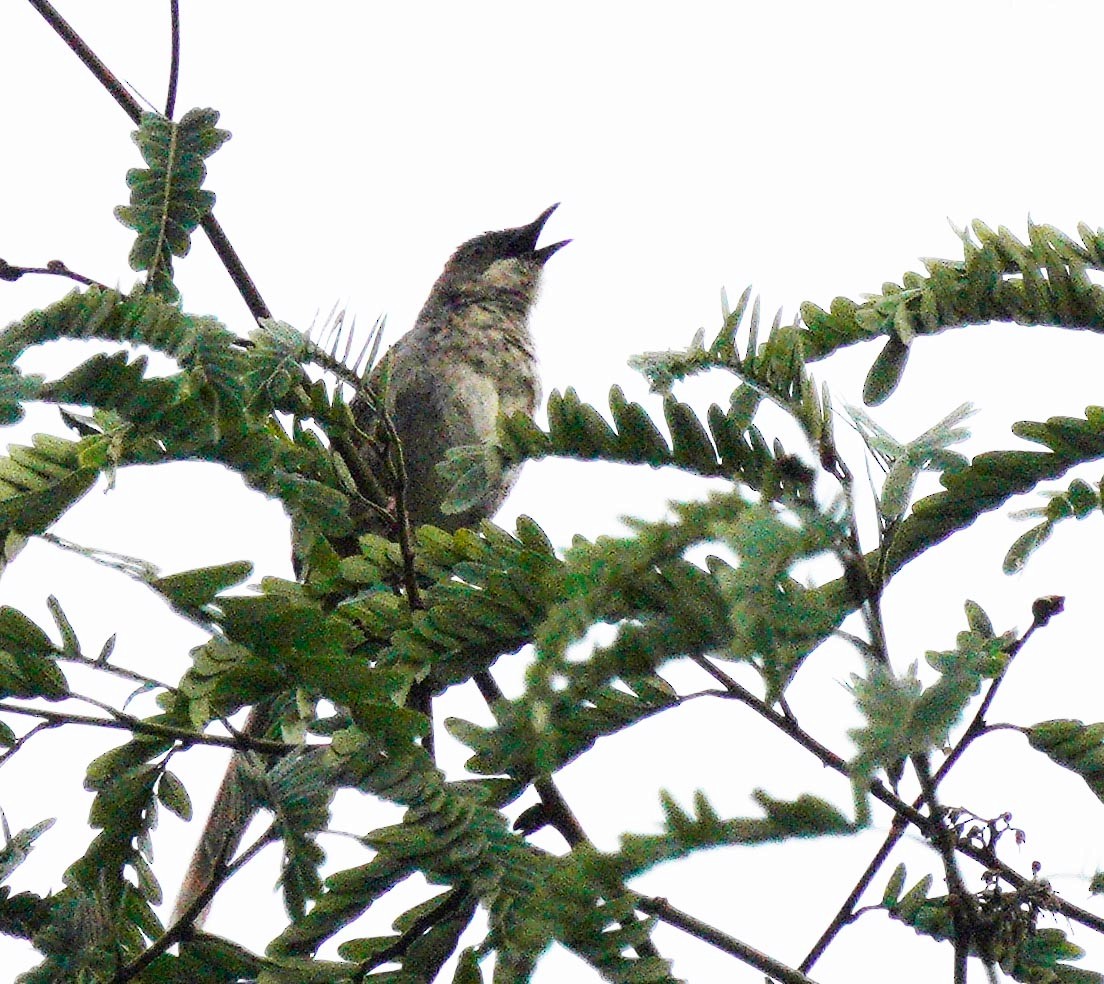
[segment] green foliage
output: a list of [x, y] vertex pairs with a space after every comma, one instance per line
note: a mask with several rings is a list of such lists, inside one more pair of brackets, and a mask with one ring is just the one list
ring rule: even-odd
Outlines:
[[8, 457], [0, 457], [0, 529], [8, 536], [14, 534], [25, 536], [43, 532], [92, 487], [99, 470], [82, 463], [82, 450], [87, 454], [90, 442], [75, 442], [43, 434], [35, 435], [31, 447], [10, 445]]
[[998, 678], [1007, 666], [1009, 638], [994, 636], [988, 617], [975, 603], [968, 602], [966, 608], [970, 628], [958, 634], [955, 650], [926, 653], [926, 662], [940, 675], [930, 686], [924, 687], [914, 664], [903, 677], [896, 677], [883, 665], [872, 665], [865, 678], [854, 677], [852, 684], [857, 706], [866, 718], [866, 725], [848, 732], [859, 751], [852, 764], [860, 793], [875, 771], [912, 755], [943, 747], [971, 699], [978, 693], [983, 680]]
[[[50, 904], [48, 900], [28, 892], [13, 894], [9, 886], [0, 884], [0, 931], [6, 935], [29, 939], [44, 925], [50, 914]], [[13, 835], [3, 819], [4, 844], [0, 849], [0, 883], [7, 881], [15, 870], [26, 860], [36, 840], [53, 826], [54, 820], [45, 820]]]
[[1014, 573], [1022, 569], [1030, 555], [1047, 540], [1058, 522], [1071, 517], [1081, 520], [1091, 515], [1101, 507], [1100, 491], [1090, 486], [1081, 479], [1073, 479], [1065, 491], [1048, 491], [1044, 493], [1048, 504], [1044, 507], [1035, 507], [1014, 513], [1018, 518], [1043, 517], [1043, 521], [1017, 538], [1004, 559], [1003, 567], [1006, 573]]
[[973, 413], [973, 408], [965, 403], [927, 431], [911, 441], [903, 444], [892, 437], [867, 414], [856, 408], [849, 408], [849, 414], [871, 453], [886, 472], [879, 501], [879, 512], [885, 521], [891, 523], [901, 519], [910, 504], [915, 483], [921, 473], [928, 470], [949, 474], [967, 466], [969, 461], [962, 455], [948, 450], [949, 446], [962, 440], [967, 436], [967, 431], [959, 425]]
[[[292, 514], [301, 582], [268, 580], [248, 595], [239, 589], [253, 568], [244, 561], [167, 574], [132, 558], [113, 562], [208, 634], [179, 682], [142, 676], [114, 665], [110, 641], [95, 660], [84, 656], [77, 629], [52, 601], [60, 644], [16, 609], [0, 609], [0, 764], [35, 738], [11, 697], [62, 708], [60, 726], [75, 694], [63, 665], [125, 676], [158, 696], [159, 712], [144, 718], [105, 710], [130, 736], [87, 766], [93, 836], [52, 896], [0, 889], [0, 930], [32, 940], [44, 961], [22, 981], [433, 981], [466, 941], [453, 980], [482, 981], [481, 961], [493, 956], [495, 982], [524, 982], [553, 943], [564, 945], [610, 982], [674, 982], [671, 966], [650, 940], [656, 918], [628, 882], [656, 867], [705, 850], [848, 835], [867, 824], [875, 796], [948, 854], [978, 852], [978, 835], [953, 824], [934, 798], [933, 757], [947, 768], [982, 732], [989, 699], [1025, 638], [1000, 633], [973, 601], [952, 650], [927, 652], [927, 669], [895, 674], [880, 623], [884, 588], [903, 566], [1008, 499], [1104, 454], [1104, 410], [1016, 425], [1014, 433], [1046, 449], [959, 455], [966, 405], [904, 443], [864, 411], [850, 414], [885, 477], [866, 525], [851, 472], [834, 442], [835, 410], [808, 367], [843, 346], [884, 336], [863, 396], [876, 405], [895, 392], [918, 337], [994, 318], [1101, 330], [1104, 294], [1087, 276], [1104, 262], [1104, 239], [1082, 228], [1080, 245], [1048, 226], [1030, 225], [1028, 244], [975, 223], [961, 261], [935, 261], [864, 301], [802, 307], [803, 323], [762, 325], [749, 287], [709, 341], [702, 329], [684, 351], [648, 352], [633, 360], [658, 396], [649, 407], [613, 386], [605, 408], [590, 406], [571, 388], [549, 397], [547, 430], [521, 414], [501, 421], [499, 448], [454, 448], [442, 468], [452, 478], [451, 510], [462, 510], [496, 469], [547, 456], [672, 468], [709, 483], [710, 492], [673, 504], [661, 522], [628, 521], [627, 534], [554, 546], [534, 520], [449, 533], [425, 526], [396, 543], [363, 531], [366, 517], [389, 509], [388, 482], [350, 449], [365, 441], [339, 383], [357, 385], [351, 370], [289, 325], [265, 318], [245, 342], [214, 319], [182, 312], [171, 266], [212, 206], [203, 163], [228, 136], [207, 109], [173, 122], [148, 113], [135, 137], [148, 167], [130, 172], [131, 203], [116, 213], [136, 234], [130, 264], [148, 278], [132, 295], [90, 286], [26, 316], [0, 334], [0, 423], [20, 420], [28, 402], [54, 403], [73, 436], [41, 435], [0, 458], [0, 559], [10, 561], [26, 538], [44, 534], [100, 478], [130, 465], [196, 460], [222, 464]], [[663, 792], [660, 832], [624, 834], [616, 851], [595, 849], [552, 784], [552, 776], [606, 740], [708, 698], [756, 715], [738, 749], [753, 747], [752, 727], [776, 727], [853, 787], [855, 820], [811, 792], [751, 793], [762, 815], [726, 817], [702, 791], [687, 810]], [[193, 803], [172, 760], [211, 740], [207, 727], [253, 705], [267, 728], [232, 738], [247, 793], [271, 818], [258, 844], [283, 844], [280, 886], [290, 923], [261, 957], [223, 939], [161, 926], [151, 841], [161, 808], [188, 819]], [[978, 893], [931, 898], [931, 872], [907, 889], [903, 866], [891, 876], [880, 907], [932, 940], [950, 941], [1022, 981], [1099, 981], [1067, 964], [1079, 954], [1060, 931], [1036, 926], [1040, 913], [1071, 910], [1038, 878], [1029, 882], [1001, 864], [993, 838], [982, 843], [989, 870]], [[833, 635], [853, 642], [867, 663], [850, 688], [861, 717], [850, 761], [805, 732], [787, 698], [808, 657]], [[448, 730], [471, 752], [464, 780], [440, 772], [423, 743], [430, 724], [409, 700], [477, 679], [494, 721], [449, 720]], [[350, 831], [371, 857], [323, 879], [321, 841], [338, 791], [401, 807], [398, 823]], [[1102, 793], [1104, 726], [1052, 720], [1024, 729], [1032, 745]], [[1018, 569], [1059, 520], [1100, 509], [1100, 491], [1076, 480], [1035, 513], [1044, 520], [1011, 548], [1005, 568]], [[16, 363], [29, 348], [64, 337], [96, 341], [99, 349], [58, 380], [24, 374]], [[432, 894], [393, 919], [391, 933], [350, 938], [350, 924], [392, 905], [392, 890], [419, 872]], [[731, 381], [729, 398], [701, 414], [673, 392], [708, 371]], [[896, 797], [877, 777], [911, 759], [928, 791], [914, 806]], [[509, 699], [496, 695], [486, 676], [500, 659], [527, 660], [523, 687]], [[49, 822], [4, 837], [0, 877], [8, 879]], [[674, 682], [687, 662], [709, 675], [715, 690], [688, 693]], [[556, 856], [529, 840], [542, 827], [560, 833], [568, 847]], [[913, 502], [920, 473], [937, 473], [943, 490]], [[168, 356], [176, 371], [152, 375], [143, 348]], [[788, 447], [772, 432], [764, 401], [785, 417]], [[1031, 632], [1060, 611], [1060, 602], [1042, 599]], [[851, 615], [863, 619], [865, 639], [842, 631]], [[111, 563], [102, 551], [68, 545], [91, 560]], [[860, 547], [860, 525], [877, 529], [877, 541]], [[340, 960], [313, 957], [336, 940]], [[534, 788], [540, 802], [521, 811], [519, 800]]]
[[1096, 796], [1104, 801], [1104, 723], [1085, 724], [1079, 720], [1065, 719], [1056, 719], [1038, 723], [1024, 730], [1031, 746], [1047, 755], [1052, 761], [1080, 775]]
[[[1044, 481], [1058, 477], [1078, 465], [1104, 456], [1104, 408], [1088, 407], [1084, 418], [1055, 417], [1043, 422], [1022, 421], [1013, 427], [1016, 436], [1044, 445], [1049, 451], [1010, 450], [986, 452], [976, 455], [968, 465], [945, 471], [940, 478], [945, 490], [925, 497], [912, 504], [912, 510], [895, 531], [886, 556], [887, 569], [894, 571], [952, 533], [968, 526], [982, 514], [1003, 505], [1011, 497], [1036, 488]], [[1023, 541], [1012, 548], [1005, 563], [1007, 571], [1016, 570], [1038, 542]]]
[[148, 167], [128, 171], [126, 178], [131, 191], [130, 205], [117, 207], [115, 213], [120, 222], [138, 233], [129, 257], [132, 270], [147, 271], [148, 289], [174, 303], [180, 298], [172, 279], [172, 257], [186, 255], [190, 248], [190, 235], [214, 205], [215, 194], [201, 187], [207, 174], [204, 159], [212, 155], [230, 136], [229, 132], [215, 127], [219, 114], [211, 108], [187, 112], [179, 121], [172, 121], [154, 113], [144, 113], [139, 129], [132, 135]]
[[880, 403], [892, 393], [904, 368], [905, 350], [918, 338], [952, 328], [1002, 321], [1100, 331], [1104, 323], [1104, 290], [1090, 279], [1089, 271], [1104, 269], [1104, 234], [1079, 223], [1080, 244], [1050, 225], [1029, 223], [1027, 244], [1020, 241], [1003, 225], [995, 231], [976, 220], [971, 229], [958, 231], [964, 247], [963, 261], [926, 260], [927, 277], [911, 272], [904, 276], [901, 285], [885, 283], [880, 294], [868, 296], [861, 305], [845, 298], [835, 298], [828, 312], [809, 302], [800, 307], [805, 326], [804, 349], [809, 359], [820, 359], [845, 346], [885, 335], [886, 346], [867, 379], [867, 403]]
[[663, 834], [648, 836], [628, 834], [623, 837], [621, 850], [615, 855], [604, 856], [603, 863], [609, 872], [625, 878], [641, 873], [658, 864], [677, 859], [704, 848], [734, 845], [750, 845], [794, 838], [848, 834], [857, 828], [829, 804], [813, 796], [805, 795], [793, 802], [775, 801], [760, 789], [751, 794], [766, 814], [763, 818], [721, 818], [700, 790], [694, 796], [695, 815], [685, 812], [665, 791], [661, 796], [666, 828]]
[[[1039, 915], [1053, 905], [1054, 898], [1045, 882], [1032, 881], [1014, 891], [1004, 891], [994, 882], [972, 899], [977, 911], [978, 935], [970, 944], [971, 953], [991, 966], [996, 965], [1014, 980], [1036, 984], [1093, 984], [1104, 980], [1104, 975], [1070, 965], [1067, 961], [1079, 959], [1085, 951], [1068, 940], [1065, 932], [1055, 928], [1037, 928]], [[954, 940], [955, 933], [949, 897], [928, 895], [932, 880], [930, 875], [925, 876], [902, 896], [901, 891], [908, 877], [904, 864], [896, 868], [884, 892], [882, 905], [892, 917], [912, 927], [917, 934], [937, 940]]]
[[0, 609], [0, 696], [11, 696], [23, 698], [41, 697], [50, 700], [61, 700], [69, 695], [68, 684], [56, 661], [57, 651], [45, 633], [34, 623], [19, 611], [3, 605]]

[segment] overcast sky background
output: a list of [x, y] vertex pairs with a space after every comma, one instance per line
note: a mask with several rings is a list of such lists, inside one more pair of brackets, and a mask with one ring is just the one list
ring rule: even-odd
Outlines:
[[[367, 325], [386, 312], [391, 340], [410, 325], [442, 264], [456, 244], [484, 230], [522, 224], [559, 200], [544, 240], [573, 239], [550, 263], [533, 325], [546, 391], [570, 385], [601, 407], [612, 382], [645, 400], [646, 388], [625, 363], [634, 352], [685, 346], [699, 326], [717, 330], [722, 286], [733, 300], [752, 283], [768, 312], [877, 290], [929, 256], [961, 256], [952, 227], [977, 217], [1025, 236], [1027, 215], [1074, 233], [1077, 221], [1104, 226], [1097, 103], [1104, 7], [1092, 2], [772, 3], [332, 3], [312, 4], [184, 3], [179, 111], [212, 105], [235, 136], [209, 162], [217, 216], [275, 315], [302, 328], [340, 303]], [[129, 288], [129, 234], [111, 214], [126, 199], [125, 170], [140, 164], [128, 119], [26, 2], [0, 4], [0, 78], [5, 136], [0, 173], [0, 257], [32, 266], [56, 257], [95, 279]], [[1102, 718], [1098, 568], [1100, 517], [1066, 528], [1015, 578], [1000, 575], [1002, 554], [1022, 529], [1000, 513], [906, 570], [886, 595], [892, 657], [902, 669], [929, 649], [951, 649], [967, 596], [983, 604], [999, 629], [1028, 626], [1033, 597], [1067, 594], [1067, 611], [1025, 648], [990, 717], [1025, 724], [1053, 717]], [[704, 699], [599, 745], [591, 759], [557, 778], [594, 841], [611, 849], [619, 832], [657, 830], [660, 787], [686, 803], [702, 787], [723, 816], [754, 815], [753, 787], [783, 798], [811, 790], [848, 809], [848, 787], [739, 708]], [[1101, 400], [1098, 337], [996, 324], [919, 341], [901, 388], [876, 418], [897, 437], [911, 438], [968, 399], [979, 406], [967, 452], [1020, 446], [1007, 430], [1014, 419], [1080, 413]], [[143, 557], [169, 572], [245, 558], [262, 574], [291, 575], [283, 510], [212, 466], [127, 470], [108, 494], [96, 489], [57, 525], [57, 533], [80, 543]], [[794, 965], [826, 925], [884, 835], [889, 819], [879, 812], [874, 830], [846, 840], [708, 853], [652, 873], [637, 886]], [[1088, 907], [1087, 880], [1103, 864], [1098, 804], [1081, 781], [1048, 766], [1015, 732], [999, 732], [966, 760], [944, 797], [989, 817], [1011, 809], [1027, 846], [1002, 845], [1004, 859], [1026, 873], [1033, 858], [1068, 899]], [[89, 653], [118, 631], [117, 661], [174, 680], [203, 636], [136, 584], [45, 543], [31, 543], [0, 583], [0, 599], [50, 627], [45, 596], [56, 593]], [[619, 516], [660, 517], [671, 498], [701, 496], [704, 484], [662, 471], [545, 460], [528, 466], [498, 521], [532, 514], [558, 545], [621, 530]], [[0, 803], [13, 830], [53, 815], [60, 821], [12, 881], [16, 889], [53, 890], [87, 834], [86, 762], [120, 737], [87, 730], [78, 756], [68, 734], [47, 734], [0, 771]], [[57, 6], [115, 73], [156, 106], [163, 105], [168, 61], [167, 5], [141, 0], [69, 3]], [[845, 932], [812, 973], [819, 982], [950, 980], [950, 952], [875, 914]], [[811, 660], [789, 697], [806, 726], [845, 752], [844, 730], [855, 723], [842, 685], [859, 662], [838, 646]], [[281, 925], [278, 905], [264, 903], [277, 868], [274, 852], [222, 892], [209, 927], [260, 948]], [[205, 239], [199, 234], [177, 272], [187, 311], [215, 315], [244, 335], [251, 319]], [[672, 930], [659, 930], [658, 945], [688, 981], [760, 981], [763, 976]], [[859, 346], [816, 368], [840, 405], [861, 403], [861, 380], [877, 349]], [[171, 898], [198, 830], [163, 816], [155, 868]], [[59, 298], [70, 286], [53, 278], [0, 284], [0, 325]], [[202, 815], [224, 759], [200, 749], [177, 760]], [[89, 349], [55, 344], [28, 355], [21, 364], [56, 376]], [[553, 953], [535, 980], [597, 979], [567, 954]], [[456, 688], [439, 711], [488, 720], [473, 691]], [[49, 410], [4, 433], [4, 443], [63, 428]], [[916, 842], [903, 849], [912, 880], [939, 867], [935, 855]], [[724, 398], [730, 383], [704, 379], [679, 393], [699, 405]], [[0, 965], [13, 975], [34, 962], [25, 946], [0, 939]], [[1091, 953], [1085, 966], [1104, 971], [1104, 945], [1083, 929], [1057, 922]], [[343, 802], [346, 829], [366, 830], [368, 805]], [[495, 671], [508, 689], [518, 684], [519, 659]], [[327, 849], [355, 864], [346, 842], [328, 838]], [[444, 742], [445, 764], [457, 769], [463, 753]], [[854, 472], [865, 472], [854, 441], [847, 437]], [[699, 676], [681, 675], [685, 690], [707, 686]]]

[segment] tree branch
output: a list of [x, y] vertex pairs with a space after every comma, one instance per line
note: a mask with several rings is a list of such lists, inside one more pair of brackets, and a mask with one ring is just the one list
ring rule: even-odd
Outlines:
[[164, 114], [167, 119], [174, 119], [180, 64], [180, 21], [179, 0], [170, 0], [170, 64], [169, 77]]
[[766, 954], [672, 906], [664, 898], [638, 898], [637, 908], [710, 944], [785, 984], [816, 984], [813, 980], [800, 971], [787, 966]]
[[[141, 105], [47, 0], [27, 0], [30, 4], [47, 22], [135, 123], [140, 124], [142, 113]], [[258, 320], [271, 317], [271, 313], [239, 257], [212, 213], [208, 212], [202, 219], [201, 224], [208, 238], [254, 318]]]
[[191, 937], [194, 931], [193, 924], [198, 915], [210, 904], [218, 890], [226, 880], [243, 867], [265, 847], [276, 839], [271, 826], [238, 859], [228, 865], [224, 857], [220, 858], [215, 873], [207, 884], [172, 926], [138, 957], [119, 971], [112, 980], [111, 984], [122, 984], [135, 978], [155, 960], [172, 946]]
[[[936, 788], [972, 742], [986, 731], [985, 716], [1001, 683], [1006, 676], [1012, 660], [1037, 629], [1045, 625], [1061, 608], [1060, 598], [1037, 599], [1033, 606], [1033, 621], [1023, 635], [1008, 648], [1009, 659], [1001, 673], [991, 683], [976, 714], [961, 737], [941, 764], [933, 778], [933, 784]], [[885, 839], [828, 926], [801, 963], [800, 968], [805, 971], [809, 970], [824, 952], [841, 929], [853, 920], [854, 908], [907, 828], [908, 822], [904, 816], [897, 815]], [[1027, 882], [1020, 876], [997, 859], [994, 853], [991, 858], [982, 858], [972, 853], [970, 844], [959, 842], [957, 849], [988, 867], [999, 871], [1005, 880], [1019, 887]], [[1067, 912], [1068, 917], [1090, 926], [1094, 921], [1104, 928], [1104, 920], [1074, 906], [1078, 913]], [[913, 801], [912, 807], [919, 810], [924, 800], [922, 796]]]
[[273, 740], [253, 738], [243, 734], [232, 736], [207, 735], [183, 728], [156, 724], [119, 712], [112, 718], [104, 718], [25, 707], [4, 702], [0, 704], [0, 713], [10, 713], [41, 718], [49, 723], [47, 727], [58, 727], [65, 724], [74, 724], [121, 730], [163, 738], [179, 742], [184, 746], [203, 745], [278, 755], [286, 754], [301, 747]]

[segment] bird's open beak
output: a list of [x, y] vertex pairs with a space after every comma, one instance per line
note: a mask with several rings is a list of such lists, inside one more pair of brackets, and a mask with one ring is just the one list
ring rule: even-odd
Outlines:
[[545, 224], [554, 211], [558, 208], [559, 202], [546, 209], [531, 223], [513, 230], [520, 253], [531, 253], [536, 260], [542, 265], [557, 251], [572, 240], [566, 240], [542, 247], [537, 248], [537, 241]]

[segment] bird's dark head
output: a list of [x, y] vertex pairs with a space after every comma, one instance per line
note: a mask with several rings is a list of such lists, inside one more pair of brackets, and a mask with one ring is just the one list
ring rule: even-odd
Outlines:
[[522, 307], [526, 311], [535, 299], [543, 266], [551, 256], [571, 240], [565, 240], [541, 247], [536, 246], [543, 227], [559, 204], [548, 208], [529, 224], [520, 227], [484, 233], [465, 242], [452, 255], [432, 291], [430, 298], [451, 306], [489, 300], [496, 300]]

